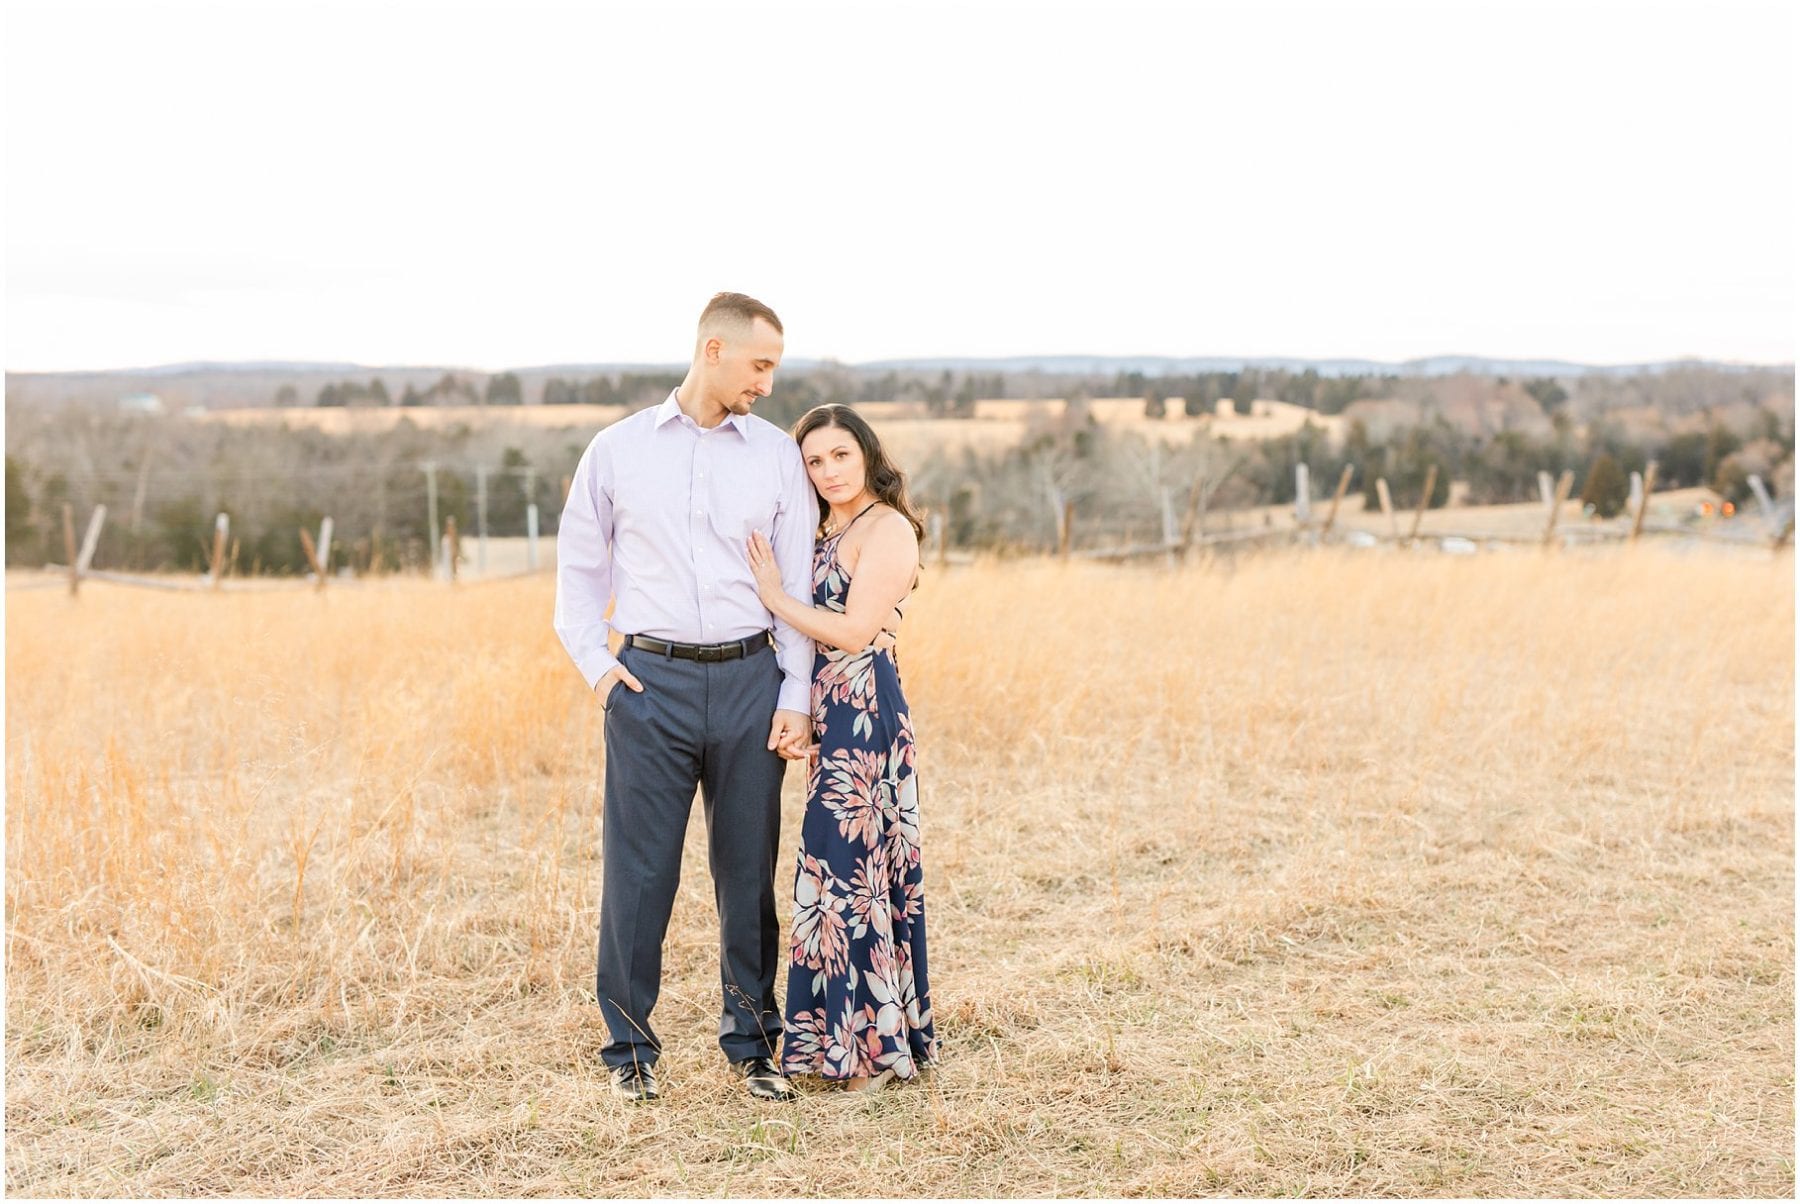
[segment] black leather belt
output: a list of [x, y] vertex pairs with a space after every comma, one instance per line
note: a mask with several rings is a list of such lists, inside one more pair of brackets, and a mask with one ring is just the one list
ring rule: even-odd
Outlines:
[[769, 646], [770, 634], [764, 631], [736, 641], [704, 645], [677, 643], [639, 635], [625, 636], [624, 646], [663, 656], [702, 662], [718, 662], [739, 659]]

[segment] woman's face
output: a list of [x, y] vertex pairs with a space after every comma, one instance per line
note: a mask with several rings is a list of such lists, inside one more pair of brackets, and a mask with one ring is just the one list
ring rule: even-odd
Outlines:
[[853, 500], [863, 492], [866, 479], [865, 459], [859, 444], [850, 432], [841, 428], [828, 426], [815, 429], [804, 438], [801, 448], [808, 474], [815, 489], [827, 503], [842, 506]]

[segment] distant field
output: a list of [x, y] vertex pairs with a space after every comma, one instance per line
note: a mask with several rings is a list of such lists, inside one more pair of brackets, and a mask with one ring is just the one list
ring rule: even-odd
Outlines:
[[[630, 412], [625, 407], [579, 405], [527, 406], [343, 407], [220, 409], [196, 416], [196, 421], [315, 429], [338, 435], [388, 431], [406, 420], [425, 428], [508, 426], [595, 431]], [[937, 449], [996, 451], [1016, 445], [1032, 425], [1053, 422], [1064, 412], [1063, 401], [985, 400], [977, 402], [974, 419], [930, 418], [918, 402], [864, 402], [857, 406], [897, 457], [913, 461]], [[1275, 401], [1257, 401], [1254, 414], [1189, 418], [1176, 400], [1163, 420], [1145, 418], [1142, 398], [1102, 398], [1089, 402], [1094, 416], [1104, 427], [1183, 441], [1203, 432], [1246, 440], [1266, 439], [1295, 432], [1308, 420], [1341, 438], [1343, 420]]]
[[314, 407], [219, 409], [196, 415], [194, 420], [244, 426], [287, 426], [297, 429], [313, 429], [336, 435], [385, 432], [407, 421], [426, 429], [441, 429], [461, 424], [473, 427], [507, 425], [555, 428], [599, 429], [630, 412], [623, 406], [561, 405], [463, 406], [373, 407]]
[[[700, 824], [691, 831], [660, 1008], [667, 1099], [635, 1111], [604, 1092], [592, 974], [600, 846], [601, 716], [551, 634], [548, 578], [460, 586], [389, 580], [341, 590], [178, 596], [106, 585], [12, 593], [6, 604], [6, 1188], [11, 1195], [636, 1196], [1791, 1196], [1794, 1189], [1794, 580], [1792, 555], [1740, 560], [1648, 549], [1468, 557], [1287, 551], [1165, 570], [1026, 562], [928, 568], [900, 649], [919, 732], [927, 917], [943, 1066], [924, 1081], [865, 1100], [816, 1092], [794, 1106], [754, 1106], [727, 1082], [715, 1047], [717, 946]], [[783, 820], [793, 841], [803, 800], [790, 779]]]

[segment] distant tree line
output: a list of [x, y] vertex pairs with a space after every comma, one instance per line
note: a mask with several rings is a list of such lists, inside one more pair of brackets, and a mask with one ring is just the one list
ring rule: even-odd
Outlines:
[[1757, 410], [1744, 430], [1719, 421], [1640, 440], [1603, 421], [1581, 430], [1563, 421], [1542, 437], [1509, 430], [1492, 435], [1470, 434], [1439, 418], [1373, 439], [1361, 422], [1352, 422], [1340, 446], [1321, 425], [1306, 423], [1296, 433], [1264, 440], [1195, 439], [1161, 444], [1137, 430], [1100, 425], [1078, 396], [1012, 448], [986, 454], [945, 448], [911, 467], [916, 495], [944, 515], [951, 541], [962, 546], [1047, 546], [1054, 528], [1052, 497], [1074, 502], [1089, 532], [1102, 531], [1101, 543], [1159, 540], [1165, 503], [1184, 521], [1202, 496], [1210, 512], [1295, 502], [1296, 466], [1307, 464], [1315, 500], [1328, 497], [1346, 463], [1367, 510], [1379, 509], [1376, 481], [1385, 478], [1395, 507], [1416, 508], [1433, 465], [1438, 469], [1428, 507], [1446, 505], [1454, 482], [1466, 482], [1469, 502], [1484, 504], [1537, 501], [1539, 472], [1573, 472], [1579, 496], [1602, 518], [1620, 514], [1628, 496], [1630, 474], [1658, 461], [1657, 489], [1707, 485], [1741, 506], [1749, 497], [1748, 475], [1759, 474], [1776, 496], [1793, 496], [1795, 426], [1792, 411]]
[[1257, 448], [1248, 472], [1270, 503], [1294, 501], [1293, 466], [1305, 461], [1314, 480], [1332, 482], [1343, 464], [1350, 463], [1367, 508], [1379, 506], [1375, 480], [1386, 478], [1395, 504], [1415, 506], [1432, 464], [1439, 468], [1430, 506], [1446, 505], [1452, 480], [1467, 482], [1470, 504], [1531, 502], [1539, 497], [1538, 472], [1574, 472], [1578, 490], [1586, 490], [1589, 474], [1598, 471], [1601, 483], [1590, 491], [1601, 517], [1611, 517], [1625, 501], [1629, 473], [1643, 473], [1652, 459], [1658, 463], [1658, 489], [1708, 486], [1739, 505], [1750, 496], [1749, 475], [1758, 473], [1772, 489], [1791, 495], [1795, 431], [1791, 411], [1786, 418], [1763, 408], [1749, 433], [1741, 434], [1721, 422], [1646, 438], [1633, 437], [1617, 426], [1600, 421], [1581, 431], [1564, 422], [1542, 437], [1511, 429], [1485, 436], [1462, 431], [1442, 419], [1398, 431], [1381, 441], [1372, 440], [1362, 423], [1352, 422], [1341, 449], [1332, 450], [1321, 429], [1309, 425], [1296, 435], [1267, 441]]
[[[1016, 447], [980, 455], [946, 447], [907, 465], [919, 497], [943, 516], [961, 546], [1043, 546], [1053, 533], [1052, 497], [1075, 502], [1091, 532], [1111, 523], [1109, 538], [1154, 537], [1170, 504], [1184, 523], [1233, 508], [1293, 503], [1296, 464], [1307, 463], [1316, 493], [1328, 494], [1345, 463], [1369, 507], [1383, 477], [1397, 506], [1414, 506], [1432, 465], [1439, 469], [1429, 505], [1444, 505], [1457, 481], [1475, 504], [1536, 500], [1539, 472], [1574, 472], [1581, 496], [1605, 516], [1622, 506], [1630, 473], [1658, 461], [1658, 488], [1708, 485], [1742, 505], [1754, 473], [1779, 497], [1793, 493], [1794, 409], [1792, 374], [1717, 371], [1560, 379], [1321, 377], [1308, 373], [1211, 373], [1174, 377], [865, 372], [828, 362], [783, 376], [756, 412], [784, 428], [815, 403], [874, 398], [915, 402], [928, 416], [967, 416], [976, 400], [1007, 393], [1068, 398], [1036, 409]], [[489, 531], [498, 536], [523, 534], [525, 505], [537, 502], [544, 532], [555, 531], [562, 478], [572, 472], [589, 432], [477, 423], [425, 429], [403, 419], [388, 433], [334, 436], [318, 431], [190, 422], [87, 406], [8, 408], [6, 543], [8, 564], [62, 559], [61, 507], [68, 502], [82, 521], [97, 501], [110, 508], [99, 563], [113, 567], [199, 569], [217, 511], [229, 511], [243, 571], [302, 572], [298, 530], [332, 514], [343, 563], [419, 566], [429, 559], [425, 463], [436, 463], [439, 512], [474, 533], [477, 465], [487, 470]], [[1173, 425], [1229, 399], [1239, 410], [1270, 394], [1311, 399], [1320, 418], [1281, 438], [1221, 440], [1198, 429], [1116, 428], [1097, 422], [1089, 396], [1133, 396]], [[319, 394], [335, 405], [467, 403], [516, 404], [523, 382], [511, 372], [483, 378], [447, 372], [423, 391], [407, 387], [397, 403], [379, 381], [332, 381]], [[675, 372], [549, 378], [544, 388], [562, 401], [637, 407], [655, 403], [680, 381]]]
[[551, 405], [574, 404], [641, 407], [653, 398], [659, 400], [681, 383], [683, 373], [639, 373], [625, 372], [615, 376], [605, 374], [582, 379], [549, 378], [543, 385], [542, 403]]
[[430, 562], [426, 463], [434, 463], [439, 523], [452, 516], [471, 538], [478, 532], [478, 465], [486, 470], [488, 530], [497, 537], [525, 534], [527, 504], [538, 504], [542, 532], [554, 534], [561, 506], [561, 478], [571, 474], [587, 438], [569, 431], [425, 429], [404, 422], [392, 431], [344, 437], [318, 431], [173, 422], [137, 415], [13, 415], [6, 459], [6, 563], [63, 562], [62, 506], [72, 506], [78, 530], [95, 504], [108, 506], [97, 563], [115, 569], [204, 571], [216, 513], [229, 513], [240, 573], [291, 574], [307, 571], [298, 531], [314, 531], [327, 513], [335, 520], [335, 564], [392, 569], [421, 568]]

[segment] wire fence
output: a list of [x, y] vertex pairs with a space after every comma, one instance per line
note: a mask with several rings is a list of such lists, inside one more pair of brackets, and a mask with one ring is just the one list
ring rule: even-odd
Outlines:
[[[1758, 515], [1709, 527], [1649, 518], [1652, 479], [1635, 481], [1633, 501], [1627, 512], [1612, 521], [1594, 522], [1579, 502], [1570, 501], [1571, 474], [1565, 472], [1553, 488], [1545, 478], [1541, 532], [1527, 530], [1512, 506], [1510, 527], [1452, 529], [1447, 520], [1480, 514], [1480, 508], [1436, 516], [1428, 527], [1423, 503], [1406, 518], [1391, 507], [1385, 481], [1378, 482], [1383, 516], [1339, 514], [1352, 473], [1344, 471], [1331, 498], [1315, 502], [1304, 468], [1298, 469], [1297, 500], [1291, 511], [1266, 508], [1205, 514], [1191, 494], [1182, 518], [1172, 488], [1161, 490], [1158, 526], [1148, 527], [1135, 516], [1081, 515], [1078, 503], [1052, 487], [1046, 497], [1047, 540], [1019, 541], [982, 550], [1108, 561], [1159, 559], [1172, 566], [1195, 554], [1221, 554], [1255, 546], [1341, 546], [1360, 549], [1391, 547], [1468, 554], [1510, 546], [1571, 547], [1635, 543], [1642, 537], [1779, 552], [1792, 546], [1794, 503], [1776, 504], [1757, 481]], [[218, 512], [203, 573], [135, 574], [96, 566], [109, 509], [101, 502], [94, 507], [78, 546], [72, 504], [63, 505], [64, 562], [44, 564], [45, 576], [8, 574], [9, 592], [65, 587], [74, 595], [84, 581], [172, 591], [324, 589], [333, 579], [351, 586], [416, 567], [402, 556], [383, 563], [380, 541], [357, 543], [350, 554], [333, 544], [335, 520], [324, 515], [316, 530], [296, 529], [306, 572], [283, 578], [237, 576], [240, 546], [230, 535], [231, 515]], [[489, 531], [487, 472], [477, 469], [477, 534], [467, 541], [454, 513], [438, 517], [438, 463], [417, 464], [427, 481], [426, 529], [433, 533], [427, 570], [439, 580], [474, 584], [533, 576], [554, 570], [554, 537], [543, 531], [536, 502], [525, 502], [524, 536], [496, 536]], [[973, 558], [974, 549], [954, 547], [944, 510], [929, 510], [921, 558], [941, 564]], [[535, 481], [535, 471], [495, 472]], [[1422, 499], [1432, 494], [1429, 477]]]

